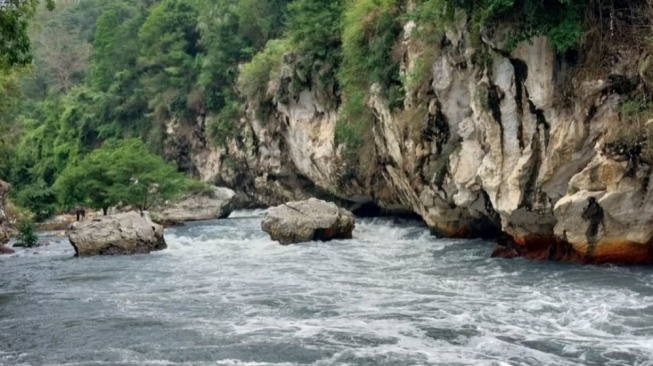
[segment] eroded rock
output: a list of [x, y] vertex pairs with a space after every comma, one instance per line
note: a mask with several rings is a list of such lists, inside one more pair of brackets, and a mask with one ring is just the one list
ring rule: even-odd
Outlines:
[[305, 201], [292, 202], [268, 209], [261, 225], [262, 229], [270, 235], [272, 239], [278, 241], [284, 245], [313, 241], [327, 241], [335, 239], [351, 239], [353, 230], [355, 226], [355, 220], [352, 213], [331, 203], [315, 199], [310, 199]]
[[141, 214], [137, 212], [127, 212], [109, 216], [98, 217], [88, 221], [76, 222], [71, 225], [67, 232], [70, 242], [75, 249], [76, 256], [111, 255], [144, 254], [165, 249], [167, 246], [163, 234], [164, 230], [162, 226], [153, 222], [147, 213]]
[[562, 198], [555, 207], [555, 216], [558, 222], [555, 228], [555, 233], [557, 237], [570, 243], [585, 263], [653, 264], [653, 193], [649, 185], [653, 176], [650, 167], [643, 165], [636, 167], [627, 162], [618, 162], [604, 156], [597, 156], [583, 171], [575, 176], [570, 183], [573, 193]]
[[212, 191], [207, 194], [201, 194], [188, 197], [178, 202], [173, 203], [153, 212], [152, 215], [157, 222], [168, 225], [172, 225], [185, 222], [192, 221], [210, 220], [224, 218], [228, 217], [232, 210], [232, 201], [236, 195], [231, 189], [218, 187], [213, 187]]
[[[608, 127], [619, 122], [619, 105], [633, 96], [629, 91], [638, 86], [638, 48], [615, 58], [605, 75], [589, 75], [556, 53], [549, 39], [542, 35], [508, 48], [514, 24], [498, 22], [483, 32], [481, 45], [468, 32], [469, 17], [461, 12], [442, 35], [439, 50], [430, 50], [411, 35], [420, 24], [409, 21], [402, 36], [402, 47], [397, 47], [403, 76], [419, 74], [419, 60], [433, 60], [422, 91], [407, 88], [403, 106], [392, 106], [382, 85], [372, 85], [366, 97], [367, 106], [373, 115], [364, 143], [365, 159], [346, 161], [351, 148], [335, 140], [335, 126], [340, 109], [337, 86], [320, 87], [320, 72], [304, 72], [303, 89], [290, 91], [294, 67], [301, 64], [299, 55], [287, 59], [275, 90], [275, 113], [257, 114], [256, 101], [249, 102], [247, 116], [239, 121], [239, 135], [222, 148], [205, 147], [192, 157], [202, 179], [231, 186], [267, 205], [319, 196], [323, 191], [345, 200], [373, 200], [380, 208], [401, 207], [418, 214], [435, 233], [455, 237], [501, 237], [496, 256], [597, 263], [647, 263], [653, 218], [649, 193], [650, 174], [645, 166], [637, 166], [637, 155], [598, 161]], [[599, 206], [604, 214], [600, 221], [594, 213]], [[351, 168], [366, 162], [365, 172]], [[591, 208], [589, 198], [596, 198]]]

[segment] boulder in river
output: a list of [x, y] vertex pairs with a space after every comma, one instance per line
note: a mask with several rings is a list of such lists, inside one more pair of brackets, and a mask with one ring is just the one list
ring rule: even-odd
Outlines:
[[263, 230], [269, 234], [273, 240], [277, 241], [284, 245], [313, 241], [327, 241], [335, 239], [351, 239], [353, 230], [355, 226], [355, 220], [352, 213], [331, 203], [313, 198], [305, 201], [292, 202], [268, 209], [261, 225]]
[[127, 212], [114, 215], [98, 217], [88, 221], [75, 222], [69, 228], [67, 232], [69, 239], [75, 250], [77, 256], [108, 255], [143, 254], [165, 249], [167, 246], [163, 235], [164, 227], [153, 222], [147, 213], [141, 214], [137, 212]]
[[209, 220], [216, 219], [225, 218], [229, 216], [232, 210], [232, 201], [235, 196], [235, 192], [227, 188], [217, 187], [213, 187], [212, 191], [207, 193], [187, 197], [180, 201], [169, 204], [153, 212], [154, 220], [160, 223], [171, 226], [175, 224], [191, 221]]
[[0, 245], [0, 255], [11, 254], [15, 253], [16, 252], [12, 249], [1, 244]]

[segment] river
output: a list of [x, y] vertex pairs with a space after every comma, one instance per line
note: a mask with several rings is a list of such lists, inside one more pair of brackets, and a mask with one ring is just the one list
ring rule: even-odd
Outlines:
[[74, 251], [65, 239], [47, 238], [55, 242], [44, 248], [19, 251], [16, 255], [0, 257], [0, 365], [319, 365], [653, 365], [653, 270], [645, 267], [586, 266], [490, 258], [492, 242], [437, 239], [417, 223], [379, 219], [359, 220], [353, 240], [288, 246], [276, 245], [259, 229], [263, 211], [234, 213], [231, 219], [193, 224], [165, 231], [169, 249], [145, 256], [73, 258]]

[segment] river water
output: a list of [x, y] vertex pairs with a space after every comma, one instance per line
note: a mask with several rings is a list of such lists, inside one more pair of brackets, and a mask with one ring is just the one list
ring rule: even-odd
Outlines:
[[421, 225], [382, 219], [359, 220], [353, 240], [288, 246], [275, 245], [259, 228], [262, 212], [237, 212], [231, 219], [195, 224], [166, 231], [168, 250], [144, 256], [73, 258], [73, 249], [65, 239], [56, 239], [50, 246], [0, 258], [0, 365], [16, 365], [386, 365], [653, 365], [653, 270], [643, 267], [597, 267], [489, 258], [493, 244], [482, 241], [458, 241], [433, 238]]

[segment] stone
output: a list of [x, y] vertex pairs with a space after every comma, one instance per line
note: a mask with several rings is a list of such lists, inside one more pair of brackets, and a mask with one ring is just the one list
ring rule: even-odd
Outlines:
[[284, 245], [314, 241], [328, 241], [336, 239], [351, 239], [353, 230], [355, 226], [355, 220], [352, 213], [331, 203], [313, 198], [308, 200], [292, 202], [268, 209], [261, 225], [262, 229], [269, 234], [272, 239]]
[[557, 220], [555, 231], [557, 237], [570, 243], [579, 254], [584, 263], [598, 264], [605, 263], [630, 264], [653, 264], [653, 227], [650, 223], [653, 216], [653, 191], [642, 182], [650, 182], [653, 175], [649, 167], [643, 166], [629, 171], [627, 162], [616, 162], [604, 156], [597, 156], [583, 171], [573, 177], [571, 184], [576, 192], [563, 197], [556, 205], [554, 213]]
[[172, 225], [185, 222], [192, 221], [211, 220], [225, 218], [229, 216], [233, 207], [232, 202], [236, 194], [233, 190], [227, 188], [217, 187], [213, 187], [212, 191], [208, 194], [201, 194], [187, 197], [177, 202], [172, 203], [160, 209], [153, 210], [152, 217], [156, 222], [168, 225]]
[[0, 255], [14, 254], [15, 252], [14, 250], [10, 248], [0, 244]]
[[[418, 60], [430, 59], [430, 74], [419, 89], [406, 88], [401, 109], [391, 105], [387, 91], [373, 84], [364, 99], [373, 117], [356, 159], [347, 158], [354, 150], [335, 136], [340, 104], [338, 85], [323, 85], [330, 65], [316, 65], [310, 76], [295, 67], [304, 63], [300, 54], [288, 59], [275, 84], [274, 112], [261, 116], [256, 100], [248, 101], [245, 115], [236, 122], [242, 134], [219, 147], [201, 143], [202, 123], [193, 132], [176, 128], [169, 140], [187, 137], [176, 156], [186, 156], [186, 146], [192, 146], [193, 168], [203, 180], [227, 185], [266, 207], [313, 197], [335, 196], [344, 201], [356, 201], [355, 197], [370, 197], [379, 208], [402, 207], [420, 216], [434, 233], [451, 237], [467, 238], [506, 235], [494, 256], [592, 263], [648, 263], [653, 255], [653, 206], [650, 168], [636, 157], [601, 157], [609, 128], [619, 123], [619, 105], [631, 98], [629, 90], [648, 55], [635, 46], [605, 62], [607, 67], [593, 75], [557, 55], [550, 40], [543, 35], [509, 47], [515, 23], [499, 21], [481, 31], [483, 49], [470, 40], [467, 17], [460, 13], [443, 33], [443, 43], [452, 46], [434, 50], [413, 38], [415, 24], [408, 22], [395, 50], [403, 77], [417, 74]], [[603, 211], [603, 220], [597, 224], [586, 211], [591, 196]], [[290, 85], [308, 85], [304, 90], [290, 89]], [[312, 79], [292, 80], [300, 75]]]
[[148, 213], [140, 213], [132, 211], [109, 216], [97, 217], [91, 220], [76, 222], [71, 225], [67, 231], [70, 242], [74, 248], [77, 256], [110, 255], [144, 254], [165, 249], [167, 246], [163, 234], [164, 228], [151, 220]]

